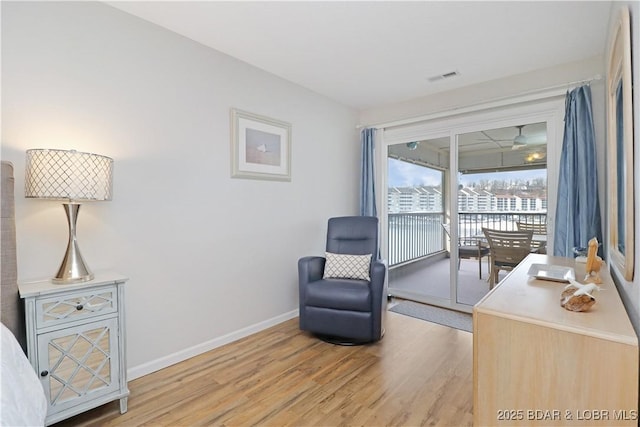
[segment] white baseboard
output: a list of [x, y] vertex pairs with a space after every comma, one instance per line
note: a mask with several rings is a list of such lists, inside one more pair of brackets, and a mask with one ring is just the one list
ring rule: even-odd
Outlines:
[[230, 333], [214, 339], [177, 352], [128, 369], [127, 372], [128, 380], [132, 380], [143, 376], [167, 367], [219, 347], [238, 340], [298, 316], [300, 311], [297, 309]]

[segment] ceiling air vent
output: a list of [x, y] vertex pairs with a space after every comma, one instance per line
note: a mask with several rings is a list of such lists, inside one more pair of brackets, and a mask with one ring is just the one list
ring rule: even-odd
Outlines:
[[457, 71], [452, 71], [446, 73], [430, 77], [428, 79], [429, 82], [434, 82], [454, 77], [458, 76], [460, 73]]

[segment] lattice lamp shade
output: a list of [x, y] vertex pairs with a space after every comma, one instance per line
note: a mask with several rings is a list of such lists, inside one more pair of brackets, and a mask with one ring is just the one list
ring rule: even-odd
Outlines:
[[45, 149], [30, 149], [26, 153], [25, 197], [30, 198], [56, 199], [71, 201], [103, 201], [112, 199], [112, 183], [113, 159], [100, 155], [69, 150]]

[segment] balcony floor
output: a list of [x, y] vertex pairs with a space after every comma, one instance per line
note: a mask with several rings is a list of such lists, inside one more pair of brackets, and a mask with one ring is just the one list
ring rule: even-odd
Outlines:
[[[450, 259], [444, 256], [435, 259], [423, 260], [393, 269], [389, 272], [389, 294], [406, 299], [415, 299], [421, 302], [427, 302], [424, 298], [450, 299]], [[489, 268], [486, 256], [482, 261], [482, 279], [478, 279], [478, 261], [474, 259], [462, 259], [458, 275], [458, 302], [472, 306], [476, 304], [489, 290]], [[507, 273], [501, 272], [500, 279]]]

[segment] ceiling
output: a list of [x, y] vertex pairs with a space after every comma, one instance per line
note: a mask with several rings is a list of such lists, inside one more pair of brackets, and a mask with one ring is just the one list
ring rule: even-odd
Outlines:
[[[419, 1], [272, 2], [162, 1], [106, 2], [112, 6], [154, 23], [358, 110], [364, 110], [478, 83], [585, 59], [604, 54], [609, 13], [611, 2], [587, 1], [497, 1]], [[459, 76], [431, 82], [429, 78], [457, 71]]]
[[[528, 123], [521, 126], [490, 129], [458, 135], [458, 169], [464, 173], [473, 173], [504, 170], [517, 170], [546, 167], [547, 143], [547, 131], [545, 122], [538, 123]], [[400, 143], [389, 146], [388, 151], [389, 157], [417, 164], [443, 169], [449, 169], [450, 145], [450, 137], [444, 137], [407, 143]], [[514, 147], [514, 140], [521, 134], [521, 144]]]

